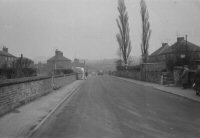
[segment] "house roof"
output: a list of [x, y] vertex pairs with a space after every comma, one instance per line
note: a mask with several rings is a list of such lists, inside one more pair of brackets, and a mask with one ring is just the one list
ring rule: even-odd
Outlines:
[[169, 45], [167, 43], [163, 45], [158, 49], [150, 55], [150, 57], [157, 56], [163, 53], [163, 51], [164, 51], [169, 48]]
[[11, 54], [3, 51], [2, 51], [0, 51], [0, 56], [5, 56], [12, 57], [16, 57]]
[[55, 55], [55, 56], [47, 60], [48, 62], [61, 61], [71, 61], [71, 60], [63, 56], [61, 56]]
[[180, 40], [182, 41], [178, 41], [171, 46], [164, 50], [161, 54], [167, 54], [174, 53], [174, 49], [180, 48], [178, 47], [180, 46], [186, 46], [187, 43], [188, 49], [190, 52], [200, 52], [200, 46], [197, 45], [185, 40]]
[[35, 62], [33, 60], [26, 57], [22, 57], [24, 58], [21, 57], [17, 57], [16, 58], [18, 61], [20, 58], [24, 59], [22, 60], [30, 60], [31, 62]]

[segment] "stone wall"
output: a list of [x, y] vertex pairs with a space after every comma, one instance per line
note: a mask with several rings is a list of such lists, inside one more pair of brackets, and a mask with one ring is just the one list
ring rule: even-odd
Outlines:
[[131, 78], [137, 80], [141, 80], [141, 76], [140, 71], [130, 71], [132, 72], [126, 71], [118, 71], [118, 73], [117, 71], [115, 75], [121, 77]]
[[149, 71], [141, 73], [140, 71], [119, 71], [114, 74], [115, 75], [121, 77], [131, 78], [132, 79], [144, 81], [156, 83], [160, 83], [161, 77], [161, 72], [153, 71]]
[[158, 71], [148, 71], [143, 73], [145, 73], [145, 81], [150, 82], [156, 83], [160, 84], [161, 80], [161, 75], [162, 73]]
[[58, 88], [70, 83], [70, 82], [75, 81], [76, 78], [74, 74], [66, 76], [57, 76], [52, 79], [52, 77], [36, 77], [26, 78], [11, 80], [8, 81], [0, 84], [0, 115], [2, 115], [12, 110], [17, 107], [30, 101], [36, 98], [46, 94], [52, 91], [54, 87], [55, 88]]

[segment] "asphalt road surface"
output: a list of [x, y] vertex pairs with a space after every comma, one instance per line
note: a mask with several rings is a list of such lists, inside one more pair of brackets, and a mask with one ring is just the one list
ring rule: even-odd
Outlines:
[[147, 87], [113, 77], [105, 76], [98, 76], [96, 77], [90, 77], [82, 84], [81, 88], [73, 97], [69, 102], [64, 103], [62, 107], [58, 110], [56, 115], [49, 120], [35, 135], [35, 137], [44, 138], [48, 137], [49, 138], [200, 138], [200, 103], [196, 102], [171, 94], [157, 90], [152, 87]]

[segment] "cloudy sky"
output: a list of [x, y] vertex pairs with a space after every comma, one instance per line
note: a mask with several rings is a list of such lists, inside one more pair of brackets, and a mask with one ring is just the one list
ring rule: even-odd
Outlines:
[[[18, 57], [22, 52], [25, 56], [33, 59], [37, 57], [50, 57], [54, 55], [55, 48], [63, 51], [65, 56], [72, 59], [76, 56], [76, 57], [84, 59], [97, 59], [116, 58], [118, 45], [115, 37], [118, 30], [116, 23], [116, 19], [118, 15], [117, 6], [117, 0], [0, 0], [0, 46], [6, 45], [9, 49], [9, 52]], [[149, 12], [152, 33], [149, 52], [151, 53], [155, 50], [160, 47], [162, 42], [167, 42], [171, 44], [175, 42], [177, 36], [184, 36], [188, 33], [188, 40], [196, 44], [200, 45], [200, 0], [146, 0]], [[131, 31], [130, 33], [132, 44], [132, 51], [131, 56], [140, 56], [141, 23], [139, 0], [125, 0], [129, 16], [129, 22]]]

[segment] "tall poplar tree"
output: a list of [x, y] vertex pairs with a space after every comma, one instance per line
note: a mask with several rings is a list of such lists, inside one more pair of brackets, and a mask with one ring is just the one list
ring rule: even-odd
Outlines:
[[141, 12], [142, 26], [142, 42], [141, 46], [142, 58], [143, 63], [146, 63], [148, 59], [148, 53], [149, 45], [149, 41], [151, 34], [152, 30], [151, 32], [149, 20], [149, 16], [147, 8], [145, 1], [146, 0], [141, 0], [140, 5], [141, 9], [140, 14]]
[[128, 13], [127, 13], [125, 4], [124, 0], [118, 0], [118, 6], [119, 16], [117, 20], [116, 18], [118, 29], [119, 27], [119, 33], [116, 35], [117, 41], [119, 45], [119, 50], [120, 50], [122, 55], [123, 61], [126, 67], [128, 64], [128, 60], [131, 50], [131, 43], [129, 35], [130, 30], [129, 28], [128, 17]]

